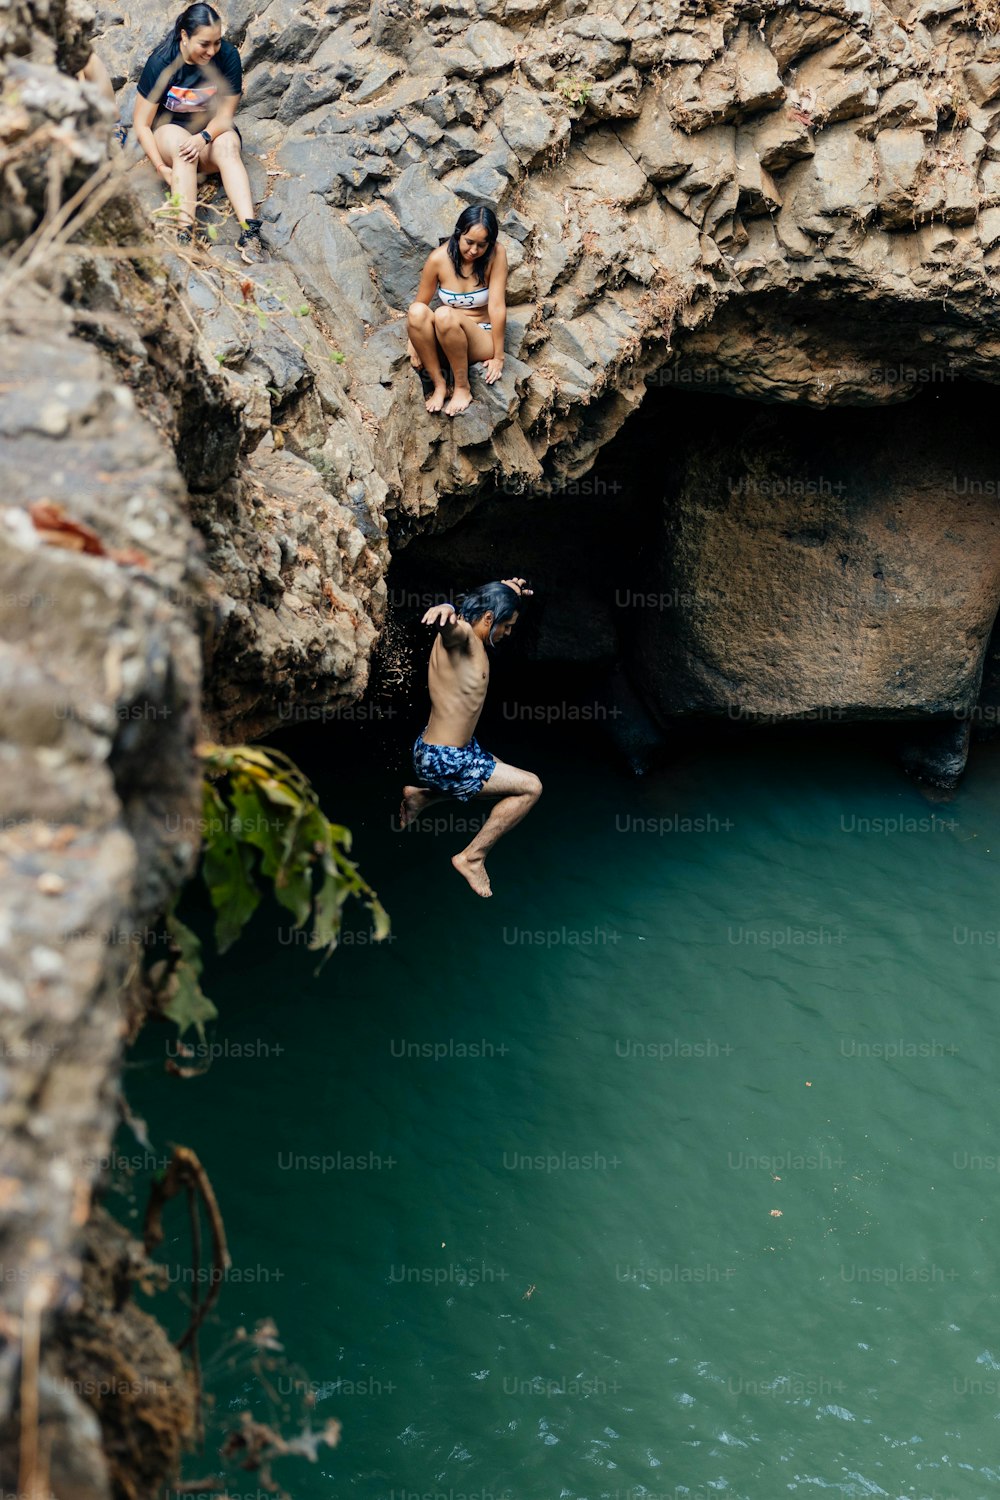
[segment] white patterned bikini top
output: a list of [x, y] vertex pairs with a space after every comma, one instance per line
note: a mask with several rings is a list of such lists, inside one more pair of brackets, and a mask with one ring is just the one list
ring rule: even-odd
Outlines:
[[477, 309], [484, 307], [488, 304], [489, 291], [488, 287], [482, 287], [472, 292], [453, 292], [439, 285], [438, 294], [443, 303], [448, 306]]

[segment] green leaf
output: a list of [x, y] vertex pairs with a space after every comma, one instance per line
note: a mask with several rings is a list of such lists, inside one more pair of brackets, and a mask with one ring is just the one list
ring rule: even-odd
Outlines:
[[296, 927], [302, 927], [308, 918], [312, 907], [312, 870], [310, 866], [302, 864], [284, 867], [280, 878], [275, 881], [274, 894], [279, 903], [294, 914]]
[[233, 786], [230, 794], [233, 812], [230, 826], [233, 837], [259, 849], [263, 856], [261, 872], [272, 880], [284, 864], [284, 819], [271, 810], [271, 805], [263, 800], [257, 784], [241, 779]]
[[344, 904], [353, 896], [363, 902], [372, 915], [375, 940], [383, 940], [389, 933], [389, 918], [350, 857], [351, 831], [327, 819], [308, 780], [284, 752], [240, 746], [228, 747], [207, 743], [200, 747], [206, 777], [204, 799], [206, 836], [201, 869], [216, 912], [216, 937], [221, 953], [230, 947], [262, 900], [254, 874], [272, 880], [275, 899], [293, 915], [297, 929], [312, 921], [309, 947], [329, 954], [337, 944]]
[[204, 1040], [204, 1024], [217, 1018], [217, 1009], [201, 990], [200, 979], [202, 970], [201, 945], [195, 933], [177, 918], [175, 914], [170, 913], [166, 920], [167, 929], [180, 950], [181, 956], [174, 972], [175, 990], [168, 1004], [162, 1007], [162, 1013], [176, 1023], [182, 1037], [193, 1025], [197, 1030], [200, 1038]]
[[290, 791], [278, 780], [272, 776], [261, 780], [260, 785], [270, 800], [277, 804], [297, 809], [301, 804], [301, 797]]
[[267, 753], [248, 747], [227, 747], [211, 745], [205, 749], [206, 767], [215, 774], [221, 771], [241, 771], [253, 765], [268, 771], [272, 768], [272, 759]]
[[315, 900], [313, 932], [309, 947], [314, 950], [324, 949], [329, 954], [336, 946], [340, 930], [342, 908], [350, 894], [350, 887], [335, 870], [328, 870]]
[[391, 928], [391, 921], [387, 913], [378, 899], [374, 897], [368, 904], [373, 916], [375, 941], [381, 941], [390, 935]]
[[220, 954], [226, 952], [236, 940], [262, 898], [253, 880], [253, 855], [251, 847], [240, 843], [232, 833], [228, 809], [213, 786], [205, 784], [205, 824], [208, 834], [203, 856], [202, 872], [216, 915], [216, 939]]

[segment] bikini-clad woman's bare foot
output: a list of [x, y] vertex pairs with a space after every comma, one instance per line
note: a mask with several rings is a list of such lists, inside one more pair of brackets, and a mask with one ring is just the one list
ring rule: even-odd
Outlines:
[[433, 390], [424, 403], [428, 413], [435, 414], [441, 411], [447, 398], [447, 387], [443, 381], [434, 386]]
[[470, 386], [456, 386], [452, 396], [444, 410], [444, 415], [453, 416], [460, 413], [468, 408], [472, 402], [473, 398]]
[[399, 831], [405, 830], [422, 811], [427, 804], [432, 800], [431, 795], [426, 789], [409, 785], [404, 787], [399, 812]]
[[457, 872], [462, 875], [476, 894], [482, 897], [492, 897], [492, 890], [483, 859], [471, 859], [462, 852], [452, 857], [452, 863]]

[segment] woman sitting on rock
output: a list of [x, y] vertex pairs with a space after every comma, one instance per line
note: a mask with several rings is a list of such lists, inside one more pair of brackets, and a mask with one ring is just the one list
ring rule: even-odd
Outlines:
[[241, 227], [238, 243], [245, 261], [262, 261], [261, 220], [253, 217], [254, 207], [248, 176], [241, 156], [242, 138], [233, 120], [243, 87], [241, 57], [233, 44], [222, 38], [221, 18], [210, 4], [190, 4], [178, 17], [171, 31], [148, 59], [140, 77], [134, 117], [137, 138], [159, 174], [166, 180], [179, 203], [178, 243], [190, 243], [195, 222], [198, 172], [218, 172]]
[[[505, 250], [497, 241], [499, 227], [495, 213], [489, 207], [475, 206], [461, 212], [451, 237], [432, 252], [425, 263], [416, 295], [407, 317], [411, 363], [428, 377], [434, 387], [426, 402], [427, 412], [452, 416], [465, 410], [473, 400], [469, 382], [469, 364], [485, 363], [487, 384], [496, 382], [503, 371], [508, 263]], [[447, 387], [442, 368], [442, 355], [449, 361], [453, 379], [453, 393], [445, 406]], [[430, 304], [437, 294], [441, 305], [432, 312]]]

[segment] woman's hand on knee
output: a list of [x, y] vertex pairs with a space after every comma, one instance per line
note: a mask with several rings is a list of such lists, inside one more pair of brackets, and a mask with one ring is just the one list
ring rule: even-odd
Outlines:
[[200, 135], [191, 136], [178, 148], [177, 157], [188, 162], [197, 162], [206, 143]]

